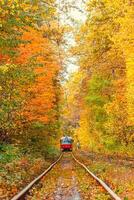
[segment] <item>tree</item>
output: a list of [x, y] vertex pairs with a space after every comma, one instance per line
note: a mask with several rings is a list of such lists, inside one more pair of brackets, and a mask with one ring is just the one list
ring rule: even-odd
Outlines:
[[[87, 21], [81, 25], [79, 33], [76, 36], [76, 45], [71, 49], [72, 55], [78, 57], [78, 63], [80, 66], [79, 73], [83, 72], [87, 75], [83, 79], [83, 84], [81, 86], [79, 96], [83, 96], [83, 100], [81, 105], [81, 110], [88, 110], [88, 114], [85, 115], [89, 123], [89, 129], [87, 132], [89, 135], [92, 131], [92, 136], [98, 140], [98, 143], [106, 145], [108, 141], [113, 140], [113, 143], [120, 143], [128, 145], [132, 137], [132, 133], [128, 131], [129, 124], [133, 125], [133, 107], [133, 97], [132, 93], [133, 89], [132, 73], [132, 67], [133, 63], [131, 54], [132, 50], [131, 42], [133, 39], [133, 25], [132, 14], [133, 4], [128, 1], [124, 3], [122, 0], [118, 0], [113, 2], [106, 0], [96, 1], [98, 0], [92, 0], [87, 3]], [[87, 103], [88, 108], [84, 108]], [[129, 25], [131, 29], [127, 29]], [[80, 114], [80, 119], [83, 118]], [[81, 129], [84, 128], [81, 124]]]

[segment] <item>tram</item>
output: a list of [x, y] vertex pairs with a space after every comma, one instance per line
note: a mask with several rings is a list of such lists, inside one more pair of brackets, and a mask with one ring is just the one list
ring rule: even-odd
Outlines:
[[69, 136], [65, 136], [61, 138], [60, 141], [60, 147], [61, 151], [72, 151], [73, 145], [73, 141], [72, 137]]

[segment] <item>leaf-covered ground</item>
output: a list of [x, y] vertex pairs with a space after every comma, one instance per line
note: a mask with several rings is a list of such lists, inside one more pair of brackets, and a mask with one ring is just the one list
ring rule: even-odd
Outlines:
[[[51, 200], [72, 200], [76, 199], [79, 200], [83, 199], [100, 200], [109, 200], [110, 198], [102, 188], [80, 167], [74, 162], [72, 158], [70, 153], [65, 153], [59, 164], [58, 164], [43, 178], [39, 184], [32, 188], [28, 196], [27, 195], [27, 200], [42, 200], [46, 199]], [[25, 154], [16, 147], [9, 145], [2, 149], [3, 153], [1, 153], [0, 162], [1, 160], [0, 169], [0, 200], [9, 200], [13, 196], [25, 186], [46, 168], [47, 168], [53, 160], [46, 160], [42, 157], [38, 157], [35, 153], [35, 155]], [[77, 152], [76, 154], [78, 158], [86, 164], [89, 168], [94, 173], [108, 184], [122, 199], [126, 200], [130, 200], [134, 199], [134, 190], [133, 192], [134, 184], [134, 166], [133, 160], [126, 160], [122, 158], [108, 158], [102, 155], [92, 154], [88, 152]]]
[[46, 159], [38, 153], [37, 152], [33, 153], [26, 153], [23, 148], [21, 149], [12, 145], [1, 145], [0, 162], [0, 200], [8, 200], [12, 197], [19, 191], [23, 188], [31, 181], [49, 166], [52, 161], [53, 163], [53, 158]]
[[101, 186], [100, 186], [86, 173], [84, 169], [83, 169], [77, 164], [73, 160], [71, 154], [67, 153], [66, 152], [63, 156], [63, 157], [59, 163], [52, 169], [52, 171], [45, 176], [40, 183], [33, 188], [32, 189], [27, 197], [27, 200], [35, 200], [39, 199], [42, 200], [46, 199], [51, 200], [87, 200], [85, 199], [92, 200], [110, 200], [111, 198], [106, 193]]
[[126, 200], [130, 200], [134, 199], [134, 160], [132, 159], [131, 159], [120, 157], [117, 158], [117, 155], [116, 157], [112, 156], [111, 158], [106, 156], [107, 155], [98, 155], [90, 152], [78, 152], [80, 153], [76, 153], [80, 160], [84, 162], [89, 169], [93, 172], [100, 178], [110, 186], [121, 198], [122, 199]]

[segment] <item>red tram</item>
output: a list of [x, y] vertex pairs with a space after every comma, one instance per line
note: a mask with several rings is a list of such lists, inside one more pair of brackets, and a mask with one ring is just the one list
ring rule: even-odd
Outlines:
[[73, 145], [73, 141], [72, 137], [66, 136], [65, 136], [61, 138], [60, 141], [60, 147], [61, 151], [72, 151]]

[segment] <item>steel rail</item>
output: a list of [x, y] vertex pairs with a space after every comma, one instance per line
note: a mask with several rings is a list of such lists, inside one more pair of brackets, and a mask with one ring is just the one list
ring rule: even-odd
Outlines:
[[40, 175], [36, 178], [29, 184], [21, 191], [10, 200], [19, 200], [24, 197], [27, 193], [33, 186], [34, 185], [39, 181], [40, 181], [40, 179], [48, 173], [61, 159], [63, 154], [63, 152], [58, 159], [54, 163], [50, 165], [48, 169], [47, 169]]
[[115, 200], [121, 200], [121, 199], [109, 186], [96, 176], [88, 169], [85, 165], [75, 158], [74, 154], [72, 152], [72, 156], [75, 161], [81, 166], [95, 179], [105, 190], [106, 191], [107, 191], [110, 196]]

